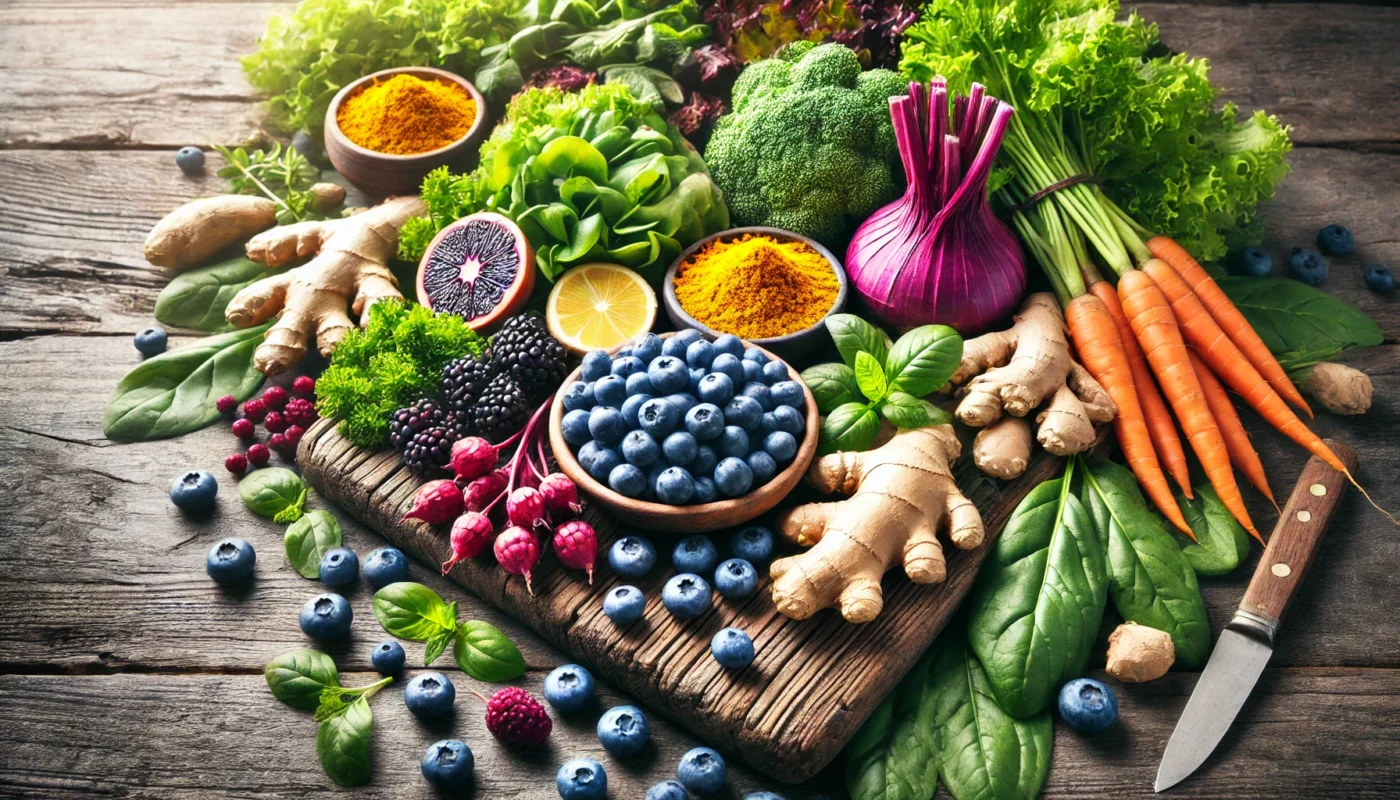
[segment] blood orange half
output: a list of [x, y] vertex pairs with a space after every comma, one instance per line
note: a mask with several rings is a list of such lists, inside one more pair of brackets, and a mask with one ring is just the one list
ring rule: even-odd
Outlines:
[[439, 313], [451, 313], [462, 317], [473, 330], [488, 328], [521, 311], [528, 301], [534, 286], [535, 265], [533, 249], [517, 225], [505, 216], [492, 212], [480, 212], [455, 221], [443, 229], [432, 241], [421, 260], [417, 277], [417, 293], [419, 302]]

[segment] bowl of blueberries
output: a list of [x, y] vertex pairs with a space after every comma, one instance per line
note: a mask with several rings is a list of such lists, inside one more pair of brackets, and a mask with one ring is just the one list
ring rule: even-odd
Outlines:
[[690, 329], [672, 334], [647, 334], [610, 352], [599, 350], [586, 354], [580, 368], [567, 377], [551, 408], [550, 443], [561, 470], [601, 505], [626, 523], [654, 530], [696, 534], [746, 523], [776, 506], [802, 479], [818, 445], [818, 419], [815, 400], [796, 372], [770, 352], [729, 334], [709, 340], [698, 330]]

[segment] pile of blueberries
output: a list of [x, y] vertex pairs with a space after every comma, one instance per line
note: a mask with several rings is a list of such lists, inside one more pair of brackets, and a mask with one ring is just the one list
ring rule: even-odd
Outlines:
[[709, 342], [697, 330], [686, 330], [664, 341], [653, 333], [613, 356], [601, 350], [589, 352], [582, 361], [581, 379], [564, 388], [562, 434], [590, 476], [624, 496], [675, 505], [698, 504], [742, 496], [770, 481], [794, 459], [805, 431], [805, 397], [802, 385], [791, 378], [788, 367], [729, 334]]

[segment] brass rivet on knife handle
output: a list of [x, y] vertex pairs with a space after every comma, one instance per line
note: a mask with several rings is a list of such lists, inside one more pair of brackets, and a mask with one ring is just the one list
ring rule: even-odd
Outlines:
[[[1347, 477], [1316, 457], [1309, 460], [1283, 510], [1240, 606], [1240, 610], [1264, 619], [1276, 626], [1281, 620], [1314, 559], [1328, 523], [1347, 486]], [[1356, 470], [1357, 456], [1352, 448], [1332, 440], [1325, 441], [1351, 473]]]

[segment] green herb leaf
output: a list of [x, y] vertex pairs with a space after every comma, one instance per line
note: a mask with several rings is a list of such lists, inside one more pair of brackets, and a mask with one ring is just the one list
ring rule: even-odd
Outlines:
[[878, 363], [886, 363], [889, 351], [889, 346], [885, 334], [875, 326], [852, 314], [833, 314], [825, 318], [825, 324], [834, 341], [836, 347], [846, 365], [854, 369], [856, 365], [856, 353], [866, 352], [875, 358]]
[[818, 450], [819, 454], [826, 454], [838, 451], [864, 451], [872, 445], [879, 433], [879, 417], [867, 404], [856, 402], [851, 402], [838, 407], [822, 421]]
[[941, 645], [935, 645], [924, 654], [895, 689], [881, 704], [853, 738], [845, 752], [845, 777], [851, 800], [928, 800], [936, 794], [939, 756], [934, 714], [937, 696], [931, 674], [935, 654], [941, 651]]
[[1249, 541], [1247, 533], [1224, 505], [1210, 485], [1203, 483], [1194, 487], [1195, 498], [1189, 501], [1178, 490], [1174, 492], [1178, 504], [1188, 524], [1197, 538], [1195, 542], [1176, 531], [1172, 531], [1186, 559], [1198, 574], [1210, 576], [1226, 575], [1233, 571], [1248, 557]]
[[459, 667], [468, 675], [484, 682], [499, 683], [511, 680], [525, 673], [525, 664], [523, 656], [513, 642], [501, 631], [488, 623], [479, 621], [470, 621], [459, 626], [454, 652], [455, 659]]
[[884, 399], [888, 388], [886, 377], [880, 362], [867, 352], [862, 351], [857, 353], [855, 357], [854, 372], [858, 386], [867, 399], [873, 404], [878, 403]]
[[345, 712], [347, 708], [358, 701], [367, 701], [394, 680], [392, 676], [387, 676], [372, 684], [361, 687], [326, 687], [321, 693], [315, 715], [316, 721], [321, 722]]
[[455, 603], [449, 606], [435, 591], [419, 583], [399, 582], [385, 586], [375, 593], [373, 601], [374, 613], [385, 631], [394, 636], [416, 642], [427, 642], [442, 632], [455, 630], [457, 626]]
[[360, 698], [347, 706], [340, 712], [321, 722], [317, 734], [317, 754], [324, 771], [336, 784], [345, 787], [358, 786], [369, 782], [372, 775], [369, 747], [369, 742], [373, 726], [373, 714], [366, 699]]
[[205, 338], [194, 343], [147, 359], [122, 378], [108, 402], [104, 414], [104, 433], [110, 440], [126, 442], [146, 441], [177, 436], [204, 427], [222, 416], [215, 404], [220, 397], [230, 394], [240, 401], [252, 396], [266, 377], [251, 364], [253, 354], [270, 324]]
[[173, 279], [161, 292], [156, 301], [155, 318], [165, 325], [215, 333], [233, 330], [233, 326], [227, 322], [224, 315], [229, 303], [238, 292], [255, 282], [278, 272], [243, 257], [237, 257], [217, 264], [184, 272]]
[[[435, 633], [426, 641], [425, 646], [424, 667], [429, 666], [440, 657], [453, 642], [457, 632], [457, 626], [455, 625], [450, 628], [444, 628]], [[448, 614], [455, 621], [458, 613], [457, 603], [453, 602], [449, 607]]]
[[859, 389], [853, 368], [840, 363], [825, 363], [811, 367], [801, 373], [801, 378], [813, 393], [820, 414], [829, 414], [840, 405], [858, 400]]
[[910, 330], [895, 342], [887, 357], [885, 372], [893, 389], [918, 397], [928, 396], [946, 384], [956, 370], [962, 358], [963, 340], [953, 328], [941, 325], [925, 325]]
[[338, 671], [331, 657], [320, 651], [304, 648], [283, 653], [275, 658], [265, 667], [264, 676], [271, 692], [279, 700], [295, 708], [313, 711], [319, 707], [322, 691], [327, 688], [339, 687]]
[[306, 486], [300, 477], [289, 469], [276, 467], [259, 469], [242, 479], [239, 484], [240, 498], [251, 511], [280, 523], [293, 522], [299, 519], [303, 513], [307, 494]]
[[285, 551], [289, 562], [303, 577], [311, 579], [319, 578], [321, 561], [327, 552], [342, 545], [342, 529], [334, 515], [325, 510], [312, 510], [289, 526], [284, 537]]
[[893, 391], [880, 407], [880, 412], [892, 424], [901, 429], [911, 429], [951, 423], [952, 416], [928, 401], [900, 391]]
[[1315, 365], [1346, 349], [1375, 346], [1383, 343], [1383, 336], [1376, 323], [1361, 311], [1332, 295], [1294, 280], [1261, 278], [1225, 277], [1217, 281], [1287, 372]]

